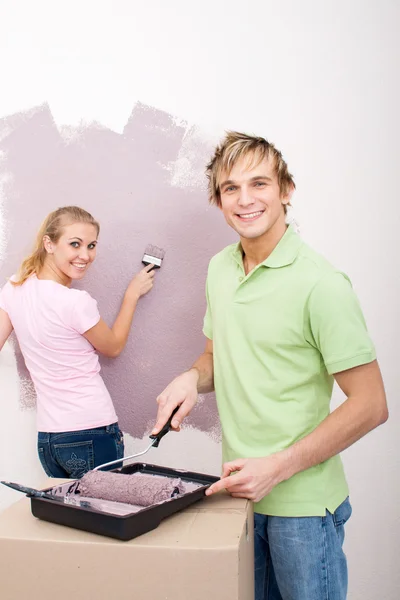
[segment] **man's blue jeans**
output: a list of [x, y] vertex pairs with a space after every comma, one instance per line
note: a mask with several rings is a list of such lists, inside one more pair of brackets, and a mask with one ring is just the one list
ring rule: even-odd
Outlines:
[[[57, 433], [38, 432], [38, 452], [41, 463], [47, 475], [51, 477], [62, 478], [80, 478], [88, 471], [101, 464], [123, 458], [124, 454], [124, 445], [123, 434], [117, 423], [110, 425], [86, 430]], [[108, 468], [113, 469], [122, 466], [122, 463], [118, 463]]]
[[351, 515], [351, 505], [347, 498], [332, 515], [328, 510], [324, 517], [277, 517], [255, 513], [255, 600], [345, 600], [347, 596], [347, 586], [348, 582], [346, 558], [342, 548], [344, 537], [344, 525]]

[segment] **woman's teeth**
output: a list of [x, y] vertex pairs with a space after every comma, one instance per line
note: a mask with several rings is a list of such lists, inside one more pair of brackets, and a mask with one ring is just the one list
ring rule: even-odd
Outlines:
[[84, 270], [85, 269], [87, 265], [86, 264], [78, 263], [71, 263], [73, 266], [81, 270]]

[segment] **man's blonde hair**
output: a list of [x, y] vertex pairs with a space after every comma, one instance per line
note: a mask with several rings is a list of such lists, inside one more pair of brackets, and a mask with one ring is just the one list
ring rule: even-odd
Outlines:
[[[274, 162], [274, 169], [277, 177], [281, 195], [286, 196], [290, 190], [295, 188], [293, 177], [289, 172], [287, 165], [282, 156], [281, 152], [271, 143], [262, 137], [251, 136], [246, 134], [232, 131], [228, 131], [225, 137], [222, 141], [216, 148], [214, 154], [206, 168], [206, 175], [208, 179], [209, 202], [220, 207], [221, 203], [220, 190], [221, 174], [223, 171], [230, 173], [235, 164], [244, 157], [249, 157], [249, 167], [255, 167], [265, 158], [272, 158]], [[284, 207], [286, 213], [286, 204]]]

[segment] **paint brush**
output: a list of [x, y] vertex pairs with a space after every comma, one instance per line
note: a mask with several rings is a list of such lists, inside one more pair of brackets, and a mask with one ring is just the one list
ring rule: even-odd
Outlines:
[[0, 483], [8, 487], [25, 494], [29, 497], [42, 498], [62, 503], [63, 504], [69, 504], [86, 508], [91, 508], [90, 502], [85, 501], [81, 501], [75, 497], [65, 496], [58, 496], [47, 493], [47, 492], [28, 487], [17, 483], [5, 481], [0, 481]]
[[144, 255], [142, 259], [142, 263], [146, 266], [152, 264], [155, 266], [152, 268], [161, 268], [162, 261], [165, 255], [165, 251], [161, 248], [151, 245], [146, 246]]

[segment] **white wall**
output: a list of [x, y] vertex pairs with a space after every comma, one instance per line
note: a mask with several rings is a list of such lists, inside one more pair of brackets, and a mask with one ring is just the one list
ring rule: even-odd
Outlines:
[[[399, 303], [398, 230], [400, 223], [397, 183], [399, 124], [397, 109], [399, 105], [399, 3], [394, 1], [338, 0], [280, 0], [246, 0], [188, 2], [183, 0], [123, 1], [18, 2], [3, 0], [0, 9], [0, 118], [47, 101], [58, 125], [74, 125], [83, 120], [96, 120], [120, 132], [137, 99], [194, 123], [213, 140], [229, 128], [263, 134], [281, 148], [296, 179], [295, 212], [305, 239], [351, 276], [375, 341], [386, 386], [391, 416], [388, 423], [346, 452], [344, 458], [351, 489], [354, 514], [349, 524], [346, 546], [351, 572], [350, 600], [397, 600], [400, 596], [398, 557], [400, 549], [399, 492], [399, 463], [396, 439], [400, 409], [397, 401], [400, 389], [395, 346], [400, 334]], [[0, 356], [2, 444], [0, 451], [0, 472], [9, 476], [33, 450], [33, 413], [18, 413], [18, 381], [10, 350]], [[216, 468], [216, 444], [203, 439], [209, 459], [203, 470]], [[32, 462], [32, 470], [25, 474], [27, 484], [41, 476]]]

